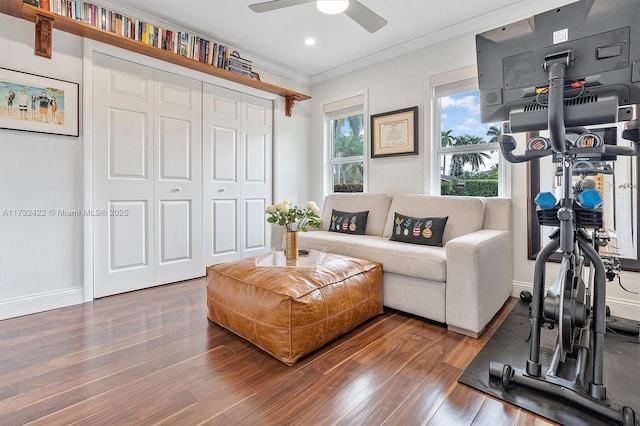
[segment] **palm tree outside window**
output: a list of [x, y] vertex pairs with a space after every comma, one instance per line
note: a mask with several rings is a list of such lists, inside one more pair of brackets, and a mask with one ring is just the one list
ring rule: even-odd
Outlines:
[[450, 84], [441, 92], [436, 88], [436, 122], [440, 128], [438, 134], [440, 138], [437, 151], [437, 166], [440, 171], [440, 195], [498, 196], [500, 191], [500, 170], [501, 160], [497, 141], [500, 135], [500, 127], [498, 123], [484, 124], [480, 122], [479, 91], [474, 88], [469, 90], [470, 80], [462, 82], [460, 90], [456, 90], [455, 84]]
[[363, 114], [357, 114], [331, 120], [332, 136], [332, 162], [333, 192], [363, 192], [364, 124], [364, 119]]
[[366, 95], [363, 93], [333, 100], [322, 105], [325, 116], [325, 138], [328, 156], [327, 184], [326, 191], [331, 192], [366, 192], [366, 164], [365, 159], [367, 154], [366, 141]]

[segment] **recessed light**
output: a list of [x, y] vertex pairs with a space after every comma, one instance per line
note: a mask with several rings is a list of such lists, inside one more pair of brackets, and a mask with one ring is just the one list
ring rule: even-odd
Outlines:
[[306, 45], [311, 46], [315, 45], [316, 44], [316, 40], [313, 38], [306, 38], [304, 42]]

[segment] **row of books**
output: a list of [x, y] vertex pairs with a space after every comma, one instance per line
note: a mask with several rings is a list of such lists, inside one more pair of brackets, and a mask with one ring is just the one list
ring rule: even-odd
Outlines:
[[105, 31], [187, 57], [194, 60], [231, 71], [252, 78], [260, 78], [252, 70], [252, 62], [241, 57], [238, 52], [223, 44], [209, 40], [192, 33], [168, 29], [134, 18], [113, 11], [92, 3], [79, 0], [23, 0], [24, 2], [41, 8], [62, 16], [79, 21]]

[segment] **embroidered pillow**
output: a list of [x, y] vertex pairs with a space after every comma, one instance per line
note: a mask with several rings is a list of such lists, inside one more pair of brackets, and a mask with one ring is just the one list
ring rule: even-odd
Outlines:
[[331, 221], [329, 225], [329, 231], [352, 234], [363, 235], [365, 234], [366, 224], [369, 211], [357, 212], [354, 213], [332, 210]]
[[416, 218], [403, 215], [395, 212], [394, 221], [394, 227], [390, 240], [410, 243], [443, 247], [442, 239], [448, 217]]

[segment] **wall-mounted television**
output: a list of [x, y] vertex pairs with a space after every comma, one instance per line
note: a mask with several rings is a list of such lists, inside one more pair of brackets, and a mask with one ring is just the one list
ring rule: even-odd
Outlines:
[[547, 129], [546, 89], [549, 84], [549, 76], [543, 65], [545, 58], [567, 55], [569, 62], [565, 72], [564, 117], [566, 126], [584, 126], [632, 119], [632, 108], [619, 108], [640, 103], [640, 0], [582, 0], [476, 35], [478, 75], [481, 103], [481, 118], [483, 122], [509, 121], [512, 132]]

